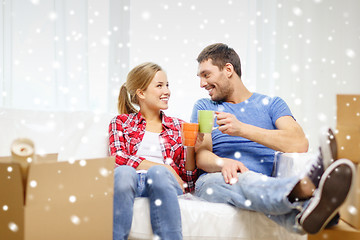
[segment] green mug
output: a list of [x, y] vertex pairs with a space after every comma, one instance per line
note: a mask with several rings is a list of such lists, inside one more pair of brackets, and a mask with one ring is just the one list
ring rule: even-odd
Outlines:
[[198, 110], [198, 118], [199, 128], [199, 132], [204, 133], [210, 133], [214, 130], [218, 128], [216, 126], [214, 129], [214, 121], [216, 117], [215, 111], [207, 110]]

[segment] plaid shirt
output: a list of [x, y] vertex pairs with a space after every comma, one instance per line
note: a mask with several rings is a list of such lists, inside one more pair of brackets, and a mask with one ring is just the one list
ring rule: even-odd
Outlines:
[[[115, 117], [111, 120], [109, 127], [109, 151], [111, 156], [115, 156], [115, 167], [122, 165], [128, 165], [137, 168], [138, 166], [145, 158], [136, 155], [145, 133], [146, 121], [142, 116], [141, 113], [134, 113], [132, 114], [122, 114]], [[160, 134], [160, 142], [162, 154], [164, 158], [164, 164], [170, 164], [187, 185], [186, 192], [190, 192], [194, 190], [195, 182], [198, 176], [196, 168], [194, 171], [187, 171], [185, 168], [185, 149], [182, 144], [181, 133], [181, 124], [183, 121], [179, 119], [171, 117], [168, 117], [161, 111], [163, 130]]]

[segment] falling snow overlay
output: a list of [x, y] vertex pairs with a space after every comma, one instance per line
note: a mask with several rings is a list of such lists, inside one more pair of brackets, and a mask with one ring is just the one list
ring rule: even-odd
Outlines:
[[[360, 87], [356, 77], [359, 73], [359, 48], [360, 35], [357, 24], [359, 17], [356, 13], [360, 10], [359, 3], [355, 0], [348, 0], [346, 5], [334, 0], [324, 1], [317, 0], [307, 1], [269, 1], [259, 4], [243, 1], [215, 1], [208, 3], [204, 0], [193, 3], [178, 1], [170, 3], [163, 0], [158, 0], [151, 4], [142, 0], [120, 3], [95, 1], [88, 6], [85, 1], [64, 5], [52, 5], [50, 0], [24, 0], [12, 5], [11, 15], [4, 1], [4, 20], [1, 26], [4, 37], [0, 41], [4, 49], [13, 49], [13, 52], [4, 52], [0, 65], [0, 77], [4, 83], [0, 88], [1, 95], [0, 106], [33, 109], [87, 110], [116, 112], [116, 100], [119, 88], [125, 80], [128, 70], [133, 66], [144, 61], [153, 61], [159, 63], [167, 72], [172, 92], [168, 113], [189, 120], [193, 103], [199, 98], [208, 97], [206, 91], [199, 89], [199, 81], [196, 75], [197, 68], [196, 57], [203, 47], [212, 42], [225, 42], [236, 49], [242, 61], [243, 81], [251, 90], [274, 96], [280, 96], [286, 100], [298, 122], [303, 126], [312, 148], [316, 146], [316, 129], [324, 125], [335, 126], [335, 102], [334, 95], [338, 93], [357, 93]], [[6, 23], [11, 21], [11, 28], [5, 28]], [[23, 13], [24, 5], [30, 10]], [[216, 17], [209, 17], [216, 10]], [[178, 105], [187, 110], [179, 111]], [[277, 16], [281, 16], [282, 21], [277, 21]], [[189, 21], [182, 21], [184, 15]], [[329, 13], [334, 18], [328, 19]], [[85, 137], [82, 142], [89, 141]], [[320, 117], [319, 110], [323, 113]]]
[[[36, 110], [37, 114], [17, 116], [14, 131], [20, 126], [23, 136], [37, 131], [37, 139], [52, 137], [52, 146], [44, 144], [38, 147], [37, 154], [58, 152], [61, 159], [74, 167], [85, 169], [89, 167], [88, 158], [104, 152], [92, 148], [95, 139], [107, 139], [107, 133], [86, 134], [99, 128], [106, 129], [100, 115], [90, 117], [80, 112], [85, 111], [113, 115], [117, 114], [116, 104], [120, 86], [125, 82], [128, 71], [137, 64], [146, 61], [153, 61], [162, 66], [167, 73], [171, 91], [171, 97], [167, 114], [188, 121], [195, 101], [200, 98], [208, 98], [208, 92], [200, 88], [196, 58], [199, 52], [210, 43], [223, 42], [234, 48], [239, 54], [242, 62], [243, 82], [252, 91], [283, 98], [289, 106], [297, 122], [302, 126], [310, 144], [310, 151], [316, 151], [318, 146], [318, 130], [324, 126], [336, 127], [336, 94], [360, 94], [360, 27], [360, 2], [356, 0], [277, 0], [259, 1], [231, 0], [167, 1], [163, 0], [89, 1], [21, 0], [16, 1], [2, 0], [0, 8], [0, 108]], [[78, 227], [93, 220], [73, 212], [67, 216], [67, 221]], [[111, 176], [112, 171], [100, 166], [92, 178], [96, 182]], [[66, 195], [66, 203], [76, 205], [82, 198], [76, 192]], [[6, 228], [17, 234], [22, 228], [17, 221], [6, 222]], [[43, 187], [38, 179], [29, 179], [29, 189], [34, 190]], [[0, 213], [12, 211], [11, 203], [0, 203]], [[75, 115], [58, 120], [58, 112], [79, 112]], [[7, 142], [12, 130], [0, 127], [9, 134], [1, 134], [0, 143]], [[15, 171], [12, 166], [6, 166], [6, 179], [11, 180]], [[79, 158], [75, 150], [90, 149], [94, 152]], [[8, 145], [0, 145], [0, 155], [9, 155]], [[7, 115], [3, 115], [0, 110], [0, 124], [8, 124]], [[359, 210], [354, 206], [348, 206], [348, 212], [354, 216]], [[357, 137], [347, 132], [344, 137], [346, 141], [352, 141]], [[68, 187], [63, 183], [57, 183], [56, 188], [64, 192]], [[49, 197], [45, 210], [50, 211], [53, 198]], [[249, 112], [245, 104], [238, 109], [243, 114]], [[54, 171], [54, 176], [60, 176], [66, 172], [61, 169]], [[234, 152], [234, 157], [241, 161], [242, 152]], [[262, 104], [267, 105], [272, 100], [265, 98]], [[218, 158], [217, 163], [221, 167], [224, 161]], [[92, 199], [97, 195], [89, 192], [88, 197]], [[171, 164], [173, 160], [168, 157], [165, 164]], [[211, 195], [214, 190], [210, 187], [206, 192]], [[95, 124], [95, 128], [88, 129], [89, 123]], [[252, 202], [246, 199], [245, 204], [251, 206]], [[221, 106], [217, 111], [227, 111]], [[154, 203], [162, 206], [160, 199]], [[27, 159], [31, 164], [35, 159]], [[161, 239], [155, 235], [153, 239]], [[231, 183], [238, 184], [231, 179]]]

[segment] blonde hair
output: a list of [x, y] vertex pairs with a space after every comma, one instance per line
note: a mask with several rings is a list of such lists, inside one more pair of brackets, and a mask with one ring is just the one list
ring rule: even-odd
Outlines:
[[154, 63], [149, 62], [145, 62], [135, 67], [128, 73], [126, 82], [121, 86], [118, 98], [118, 110], [119, 114], [127, 114], [139, 112], [138, 111], [133, 104], [139, 105], [139, 103], [135, 92], [139, 89], [145, 91], [158, 71], [162, 71], [162, 68], [158, 65]]

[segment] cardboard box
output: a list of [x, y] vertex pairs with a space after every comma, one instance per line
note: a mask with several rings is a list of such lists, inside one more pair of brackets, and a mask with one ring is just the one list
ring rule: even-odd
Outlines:
[[353, 227], [357, 229], [360, 229], [360, 165], [356, 163], [356, 179], [354, 185], [353, 185], [348, 197], [346, 201], [340, 209], [340, 215], [343, 220]]
[[360, 163], [360, 95], [337, 95], [337, 130], [336, 137], [338, 148], [338, 158], [345, 158], [350, 160], [356, 163]]
[[112, 240], [113, 206], [113, 179], [114, 157], [61, 162], [57, 162], [57, 155], [37, 156], [37, 161], [30, 163], [25, 199], [19, 164], [12, 163], [9, 157], [0, 157], [0, 239], [9, 240], [37, 240], [46, 239], [57, 240], [102, 239]]
[[340, 220], [339, 224], [331, 228], [327, 229], [324, 230], [317, 234], [313, 235], [308, 235], [308, 240], [356, 240], [360, 239], [360, 231], [357, 230], [353, 228], [344, 222]]

